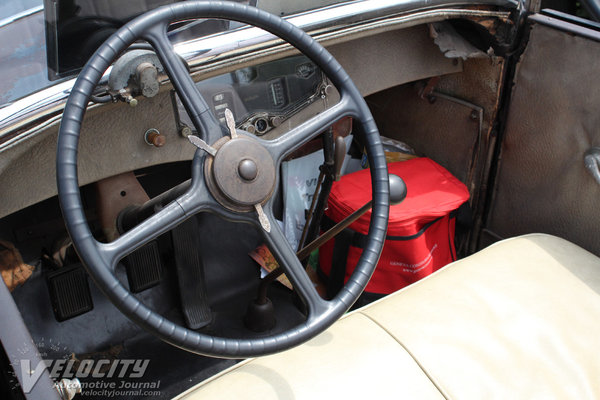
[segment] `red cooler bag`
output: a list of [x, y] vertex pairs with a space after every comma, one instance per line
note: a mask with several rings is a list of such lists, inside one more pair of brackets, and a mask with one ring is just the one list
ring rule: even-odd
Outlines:
[[[456, 259], [454, 243], [455, 223], [453, 211], [469, 199], [469, 193], [465, 185], [437, 163], [427, 158], [416, 158], [411, 160], [388, 164], [389, 173], [399, 175], [407, 185], [407, 197], [402, 203], [390, 207], [388, 231], [381, 257], [366, 290], [371, 293], [388, 294], [417, 281]], [[350, 276], [359, 259], [366, 241], [371, 212], [369, 211], [347, 228], [319, 249], [319, 272], [328, 282], [328, 295], [334, 295]], [[371, 182], [369, 170], [362, 170], [345, 176], [333, 185], [322, 225], [322, 230], [327, 230], [359, 208], [371, 199]]]

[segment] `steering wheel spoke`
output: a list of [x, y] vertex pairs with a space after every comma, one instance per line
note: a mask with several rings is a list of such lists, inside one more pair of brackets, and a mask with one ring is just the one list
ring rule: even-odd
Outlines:
[[277, 139], [270, 141], [262, 141], [263, 145], [267, 148], [275, 160], [280, 161], [292, 152], [318, 135], [343, 117], [348, 116], [354, 116], [357, 114], [354, 102], [349, 96], [343, 96], [337, 104], [291, 130]]
[[[119, 260], [128, 254], [164, 233], [169, 231], [187, 219], [200, 212], [218, 209], [218, 204], [210, 195], [203, 179], [194, 172], [192, 179], [179, 185], [151, 200], [140, 208], [152, 209], [153, 214], [129, 229], [115, 240], [108, 243], [97, 243], [97, 248], [106, 258], [108, 264], [113, 271]], [[134, 222], [138, 219], [140, 214], [136, 210]], [[196, 157], [195, 163], [199, 162]]]
[[98, 243], [98, 249], [104, 256], [113, 271], [119, 260], [128, 254], [178, 225], [189, 217], [185, 212], [178, 201], [173, 201], [157, 213], [125, 233], [115, 240], [108, 243]]
[[[272, 229], [268, 232], [263, 229], [261, 230], [264, 238], [271, 252], [274, 256], [297, 292], [304, 302], [308, 309], [308, 319], [310, 320], [324, 313], [330, 307], [329, 302], [320, 297], [313, 283], [306, 272], [304, 267], [297, 257], [295, 252], [277, 223], [272, 223]], [[265, 208], [265, 214], [270, 221], [275, 221], [271, 211], [271, 207], [267, 205]]]
[[175, 51], [167, 35], [167, 24], [162, 23], [155, 26], [146, 33], [144, 38], [150, 43], [155, 50], [162, 65], [177, 92], [182, 103], [196, 130], [200, 136], [200, 140], [206, 142], [207, 147], [222, 137], [222, 131], [219, 122], [213, 114], [208, 105], [198, 90], [195, 83], [191, 77], [185, 63]]

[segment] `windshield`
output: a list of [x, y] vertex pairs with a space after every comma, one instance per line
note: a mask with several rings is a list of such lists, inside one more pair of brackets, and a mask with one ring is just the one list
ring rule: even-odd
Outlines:
[[[143, 0], [123, 2], [123, 0], [2, 0], [0, 7], [0, 68], [3, 78], [0, 82], [0, 107], [39, 90], [50, 86], [75, 75], [89, 55], [81, 56], [81, 45], [75, 40], [63, 47], [67, 51], [62, 51], [54, 42], [58, 34], [58, 30], [52, 30], [52, 23], [58, 20], [58, 4], [65, 9], [73, 7], [79, 11], [73, 13], [79, 21], [84, 20], [89, 21], [90, 15], [95, 13], [105, 20], [114, 21], [114, 15], [107, 15], [114, 10], [118, 10], [121, 23], [145, 11], [163, 4], [173, 3], [178, 0]], [[237, 0], [240, 2], [254, 6], [280, 16], [284, 16], [342, 2], [348, 0]], [[205, 25], [191, 24], [189, 28], [177, 26], [171, 36], [173, 41], [182, 41], [194, 36], [196, 37], [225, 31], [240, 26], [233, 23], [203, 24]], [[47, 41], [53, 44], [48, 52]], [[59, 65], [59, 59], [62, 54], [60, 61], [67, 64]], [[78, 38], [90, 36], [86, 33]], [[93, 53], [93, 45], [88, 53]], [[126, 3], [131, 7], [124, 7]]]

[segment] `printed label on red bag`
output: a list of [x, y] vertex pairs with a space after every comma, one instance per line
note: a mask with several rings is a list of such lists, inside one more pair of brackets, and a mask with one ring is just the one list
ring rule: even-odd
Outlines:
[[417, 273], [427, 267], [433, 260], [433, 254], [438, 247], [437, 242], [432, 248], [427, 257], [418, 263], [410, 264], [392, 260], [389, 265], [395, 266], [399, 266], [404, 267], [401, 272]]

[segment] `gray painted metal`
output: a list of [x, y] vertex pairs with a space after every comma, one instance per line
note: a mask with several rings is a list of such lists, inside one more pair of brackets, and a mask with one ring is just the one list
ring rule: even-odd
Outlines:
[[[44, 362], [41, 357], [36, 346], [8, 289], [4, 283], [0, 281], [0, 322], [0, 342], [5, 350], [17, 378], [28, 400], [60, 400], [59, 394], [55, 387]], [[24, 376], [23, 366], [29, 366], [28, 376]]]

